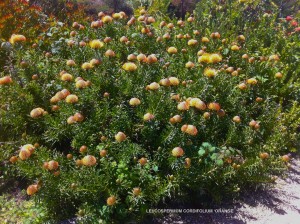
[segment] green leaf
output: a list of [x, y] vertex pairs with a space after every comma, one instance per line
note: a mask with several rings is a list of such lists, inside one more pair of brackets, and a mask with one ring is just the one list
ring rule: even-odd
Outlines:
[[153, 171], [157, 172], [158, 170], [158, 166], [153, 166], [153, 169], [152, 167]]
[[231, 154], [230, 150], [225, 150], [225, 154], [224, 152], [225, 156], [227, 156], [231, 155]]
[[202, 148], [200, 148], [200, 150], [198, 152], [199, 155], [202, 156], [206, 153], [206, 150]]
[[218, 154], [217, 153], [213, 153], [210, 157], [212, 160], [216, 160], [218, 156]]
[[209, 150], [209, 152], [214, 152], [216, 149], [216, 147], [210, 147]]
[[205, 143], [202, 143], [202, 147], [206, 147], [205, 148], [211, 147], [211, 144], [207, 142], [203, 142]]
[[134, 38], [141, 36], [137, 33], [134, 33], [130, 36], [133, 38]]
[[102, 150], [104, 148], [104, 144], [100, 144], [95, 148], [98, 150]]
[[227, 55], [229, 53], [229, 49], [227, 48], [226, 47], [223, 51], [223, 55]]
[[222, 166], [224, 163], [222, 159], [218, 159], [217, 161], [216, 159], [216, 163], [218, 166]]

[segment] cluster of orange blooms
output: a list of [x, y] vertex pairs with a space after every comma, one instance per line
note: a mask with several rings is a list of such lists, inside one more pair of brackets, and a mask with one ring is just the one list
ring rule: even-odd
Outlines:
[[[114, 20], [128, 18], [124, 12], [114, 13], [112, 16], [106, 15], [101, 11], [98, 15], [100, 19], [91, 23], [91, 28], [100, 28], [106, 23], [110, 23]], [[205, 49], [198, 52], [198, 63], [218, 63], [222, 61], [222, 56], [218, 53], [206, 53]], [[77, 95], [72, 95], [66, 90], [62, 90], [52, 97], [50, 101], [56, 103], [65, 98], [67, 103], [76, 103], [78, 99]], [[154, 82], [146, 86], [146, 90], [156, 90], [161, 86], [170, 86], [179, 84], [179, 80], [175, 77], [171, 77], [160, 80], [160, 86], [158, 83]], [[147, 56], [143, 54], [136, 56], [133, 54], [128, 55], [128, 61], [138, 60], [139, 62], [154, 63], [158, 61], [154, 54]], [[98, 39], [92, 40], [89, 44], [91, 48], [96, 49], [102, 48], [104, 44], [110, 42], [112, 38], [106, 37], [103, 42]], [[155, 19], [146, 15], [146, 10], [141, 10], [141, 16], [136, 19], [140, 22], [144, 22], [147, 24], [155, 23]], [[98, 59], [92, 59], [91, 61], [82, 64], [82, 69], [88, 70], [101, 63]], [[83, 88], [91, 84], [89, 81], [84, 81], [80, 76], [76, 80], [76, 88]], [[127, 71], [134, 71], [137, 69], [137, 65], [132, 62], [127, 62], [121, 67]], [[26, 41], [26, 38], [22, 35], [12, 35], [9, 42], [13, 43]], [[217, 74], [217, 70], [210, 68], [205, 68], [204, 75], [208, 77], [213, 77]], [[63, 70], [60, 74], [62, 81], [71, 81], [74, 77]], [[186, 102], [181, 102], [178, 106], [178, 110], [188, 110], [190, 103], [188, 99]], [[191, 106], [204, 110], [207, 106], [202, 102], [193, 104], [193, 99], [189, 99], [192, 101]], [[163, 20], [160, 24], [161, 28], [165, 26], [171, 29], [175, 28], [172, 23], [166, 24]], [[169, 47], [166, 51], [170, 54], [175, 54], [179, 51], [174, 47]], [[209, 36], [213, 39], [218, 39], [222, 36], [218, 32], [214, 32]], [[114, 57], [116, 53], [111, 50], [106, 50], [105, 56], [110, 57]], [[78, 29], [86, 29], [83, 25], [73, 22], [73, 28]], [[194, 39], [190, 39], [188, 42], [188, 46], [198, 45], [198, 41]], [[253, 78], [247, 80], [247, 84], [254, 85], [258, 82]], [[144, 120], [149, 120], [155, 117], [149, 113], [144, 116]], [[195, 66], [193, 62], [186, 62], [186, 68], [192, 68]], [[77, 65], [73, 60], [68, 60], [66, 65], [71, 66]], [[232, 44], [231, 49], [232, 51], [241, 49], [236, 44]], [[75, 116], [71, 116], [68, 120], [68, 123], [72, 123], [76, 122]], [[179, 35], [175, 36], [180, 39], [183, 38], [190, 38], [189, 34], [183, 35]], [[243, 90], [247, 88], [246, 83], [241, 83], [238, 87]], [[128, 39], [124, 36], [120, 38], [120, 42], [128, 43]], [[32, 117], [38, 117], [43, 112], [38, 108], [32, 112], [37, 112], [38, 115]], [[128, 21], [128, 25], [131, 25], [137, 20], [133, 17]], [[238, 35], [238, 40], [244, 42], [246, 38], [242, 35]], [[272, 55], [268, 60], [278, 60], [278, 55]], [[205, 43], [209, 42], [208, 37], [202, 37], [201, 41]], [[7, 81], [1, 81], [4, 83], [8, 83], [12, 81], [7, 77], [3, 77]], [[184, 21], [178, 21], [177, 25], [184, 26]], [[193, 22], [193, 17], [188, 17], [187, 22]], [[215, 110], [220, 112], [220, 109], [216, 109], [212, 108], [212, 105], [209, 105], [209, 109]], [[163, 38], [167, 39], [171, 37], [167, 33]], [[193, 34], [200, 35], [199, 31], [195, 30]], [[149, 33], [150, 31], [145, 32], [145, 26], [141, 33]], [[85, 42], [80, 42], [80, 46], [85, 46]], [[72, 31], [70, 35], [75, 36], [76, 32]], [[136, 102], [131, 102], [131, 105], [140, 104]], [[203, 115], [208, 118], [210, 116], [206, 113]], [[226, 39], [222, 39], [222, 43], [226, 42]], [[247, 58], [247, 56], [243, 54], [242, 58]], [[236, 72], [232, 70], [232, 74]], [[277, 77], [281, 76], [276, 74]], [[229, 67], [226, 71], [229, 71]], [[57, 109], [57, 106], [53, 108]], [[190, 133], [196, 133], [195, 131]]]
[[[171, 153], [173, 154], [171, 155], [178, 158], [183, 156], [184, 152], [184, 150], [180, 147], [177, 147], [173, 148], [173, 149]], [[184, 166], [186, 169], [190, 168], [191, 164], [191, 159], [187, 157], [188, 158], [185, 158]]]
[[62, 100], [66, 98], [66, 97], [70, 95], [70, 92], [66, 89], [64, 89], [60, 91], [55, 94], [55, 96], [53, 96], [50, 100], [51, 103], [57, 103]]
[[[53, 160], [46, 162], [43, 163], [43, 168], [49, 171], [53, 171], [53, 175], [55, 176], [59, 176], [60, 175], [60, 171], [58, 171], [59, 165], [59, 163], [57, 161]], [[28, 186], [26, 191], [29, 196], [31, 196], [37, 193], [42, 186], [42, 183], [39, 181], [38, 183], [34, 184]]]
[[89, 70], [102, 63], [101, 62], [101, 61], [97, 59], [93, 59], [91, 60], [89, 61], [91, 62], [84, 62], [81, 67], [83, 70]]
[[[193, 108], [200, 111], [211, 110], [203, 113], [204, 119], [209, 119], [212, 113], [216, 113], [220, 117], [225, 116], [225, 112], [218, 102], [214, 102], [206, 103], [200, 99], [195, 97], [190, 97], [185, 100], [181, 100], [179, 94], [173, 94], [170, 98], [178, 102], [177, 109], [181, 112], [187, 111]], [[145, 55], [141, 53], [139, 54], [129, 54], [126, 62], [122, 64], [122, 69], [128, 72], [133, 72], [137, 70], [139, 65], [143, 63], [152, 64], [158, 62], [158, 57], [154, 54]], [[207, 53], [205, 47], [197, 53], [199, 66], [214, 65], [223, 61], [221, 53]], [[101, 12], [98, 15], [100, 19], [91, 23], [91, 28], [96, 29], [103, 27], [106, 23], [112, 23], [113, 21], [127, 18], [125, 12], [115, 13], [110, 16]], [[166, 78], [162, 78], [159, 82], [153, 82], [146, 86], [145, 90], [155, 91], [161, 88], [180, 85], [180, 80], [177, 77], [171, 76]], [[55, 94], [50, 100], [51, 104], [55, 104], [63, 100], [67, 103], [73, 104], [79, 101], [78, 96], [70, 93], [67, 89], [63, 89]], [[76, 160], [76, 165], [89, 167], [97, 165], [97, 160], [95, 156], [91, 155], [87, 155], [80, 159]], [[88, 46], [96, 51], [102, 48], [113, 39], [107, 36], [104, 40], [96, 39], [89, 41]], [[29, 144], [22, 147], [18, 156], [22, 160], [28, 159], [34, 151], [35, 147]], [[191, 124], [182, 124], [181, 131], [186, 134], [195, 137], [198, 133], [197, 127]], [[44, 163], [43, 167], [47, 170], [54, 171], [54, 175], [59, 175], [59, 165], [57, 161], [52, 160]], [[236, 86], [241, 90], [246, 90], [249, 86], [253, 86], [259, 84], [257, 78], [250, 78]], [[100, 59], [93, 59], [88, 62], [84, 62], [81, 66], [82, 69], [87, 70], [92, 69], [102, 63]], [[91, 82], [80, 77], [75, 78], [75, 87], [79, 89], [85, 88], [91, 86]], [[137, 21], [147, 24], [155, 23], [155, 19], [151, 16], [147, 16], [146, 11], [142, 11]], [[84, 121], [84, 116], [78, 112], [66, 119], [68, 124], [72, 124]], [[187, 34], [178, 34], [175, 38], [180, 39], [184, 38], [189, 39], [186, 45], [192, 47], [200, 44], [197, 40], [192, 38]], [[42, 117], [48, 113], [43, 108], [35, 108], [29, 113], [32, 118]], [[203, 73], [207, 78], [213, 78], [218, 74], [219, 70], [205, 66]], [[59, 75], [59, 79], [65, 82], [69, 82], [73, 81], [73, 75], [63, 70]], [[25, 35], [12, 35], [9, 41], [13, 44], [26, 41]], [[172, 156], [178, 158], [184, 156], [184, 150], [180, 147], [175, 147], [171, 152]], [[118, 132], [114, 137], [116, 142], [120, 143], [124, 141], [128, 138], [124, 132]], [[239, 70], [232, 67], [224, 66], [220, 70], [224, 70], [234, 76], [239, 75]], [[27, 195], [34, 195], [39, 189], [38, 183], [27, 187]], [[182, 116], [177, 114], [171, 117], [168, 121], [172, 124], [182, 123]], [[176, 47], [170, 46], [165, 51], [172, 57], [179, 53]], [[129, 105], [133, 107], [137, 107], [141, 104], [141, 100], [137, 98], [130, 98]], [[248, 125], [253, 129], [257, 131], [260, 127], [260, 121], [251, 120]], [[144, 122], [149, 122], [155, 118], [155, 114], [149, 112], [143, 115]], [[0, 78], [0, 85], [12, 83], [11, 77], [7, 76]], [[104, 54], [105, 57], [112, 58], [116, 57], [116, 53], [109, 48]], [[143, 27], [141, 33], [149, 36], [154, 35], [149, 27]], [[173, 23], [160, 22], [160, 27], [175, 28]], [[107, 205], [114, 205], [116, 202], [116, 197], [112, 196], [107, 199]], [[74, 22], [72, 28], [80, 30], [85, 29], [84, 25]], [[158, 42], [164, 39], [171, 39], [170, 33], [166, 33], [161, 37], [156, 38]], [[127, 37], [123, 36], [118, 40], [123, 44], [131, 44]], [[146, 165], [149, 159], [142, 157], [138, 161], [141, 166]], [[242, 48], [234, 42], [231, 47], [231, 51], [238, 51]], [[221, 35], [217, 32], [210, 34], [211, 39], [220, 39]], [[279, 55], [272, 55], [267, 59], [270, 61], [279, 61]], [[188, 61], [185, 65], [186, 68], [191, 69], [195, 67], [194, 62]], [[70, 67], [76, 66], [75, 60], [67, 60], [66, 65]], [[191, 158], [185, 158], [185, 168], [191, 167]], [[232, 121], [238, 124], [243, 120], [238, 116], [233, 116]], [[269, 158], [269, 153], [262, 153], [258, 156], [263, 160]], [[137, 196], [141, 193], [141, 188], [133, 188], [133, 194]], [[128, 21], [127, 25], [133, 25], [137, 20], [133, 17]], [[248, 60], [251, 63], [255, 60], [245, 54], [241, 57]], [[107, 150], [100, 150], [100, 157], [105, 157], [107, 154]], [[211, 40], [207, 37], [202, 37], [200, 42], [207, 43]], [[67, 44], [72, 47], [76, 44], [74, 40], [69, 40]], [[245, 41], [244, 35], [239, 35], [237, 39], [241, 42]], [[78, 46], [84, 47], [88, 45], [82, 40]], [[275, 78], [282, 78], [282, 74], [279, 72], [275, 74]], [[53, 105], [52, 110], [55, 111], [59, 110], [58, 105]], [[87, 147], [81, 147], [80, 152], [82, 153], [87, 151]], [[286, 162], [290, 159], [285, 155], [281, 159]], [[186, 22], [193, 22], [194, 18], [190, 16]], [[192, 80], [181, 82], [182, 85], [193, 82]], [[263, 98], [257, 97], [255, 102], [262, 102]], [[11, 162], [16, 162], [17, 156], [11, 157]], [[184, 26], [184, 21], [178, 21], [177, 25]], [[76, 36], [76, 32], [72, 30], [71, 37]], [[71, 159], [73, 154], [68, 154], [66, 158]], [[194, 35], [199, 35], [200, 31], [194, 31]], [[222, 43], [227, 41], [223, 38]], [[110, 93], [105, 93], [107, 97]]]
[[220, 54], [216, 53], [211, 53], [213, 54], [207, 53], [206, 53], [202, 50], [201, 49], [198, 53], [199, 56], [198, 61], [200, 63], [214, 63], [212, 64], [218, 63], [222, 61], [222, 56]]
[[78, 113], [76, 113], [72, 116], [71, 116], [67, 119], [67, 123], [69, 124], [73, 124], [77, 122], [82, 122], [84, 120], [84, 116], [80, 113], [76, 112]]
[[50, 171], [54, 171], [58, 169], [59, 167], [59, 163], [57, 161], [53, 160], [52, 160], [48, 162], [44, 162], [43, 167], [45, 169]]
[[34, 109], [30, 112], [30, 116], [33, 118], [38, 118], [43, 116], [49, 113], [42, 108], [36, 108]]
[[[76, 88], [81, 89], [85, 88], [91, 85], [91, 82], [89, 80], [85, 81], [82, 77], [77, 77], [75, 80], [75, 84]], [[71, 82], [73, 80], [73, 76], [65, 71], [62, 71], [60, 74], [60, 78], [62, 81]], [[71, 66], [70, 64], [71, 62], [69, 61], [71, 61], [75, 63], [73, 60], [68, 60], [67, 63], [67, 65]], [[54, 96], [53, 101], [58, 100], [58, 97], [56, 100], [55, 97], [57, 96]]]
[[96, 165], [97, 160], [96, 159], [94, 156], [90, 155], [86, 155], [83, 159], [79, 160], [76, 161], [76, 165], [81, 166], [81, 165], [88, 166], [92, 166]]

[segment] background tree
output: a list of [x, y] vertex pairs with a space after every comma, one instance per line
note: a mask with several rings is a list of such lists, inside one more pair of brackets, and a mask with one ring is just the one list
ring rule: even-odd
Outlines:
[[132, 9], [126, 0], [103, 0], [104, 4], [105, 4], [109, 7], [110, 11], [116, 12], [123, 11], [127, 14], [132, 14], [133, 10]]
[[175, 13], [176, 17], [180, 17], [183, 19], [184, 19], [187, 12], [192, 13], [196, 6], [196, 4], [201, 0], [172, 0], [172, 1], [169, 8], [170, 11], [168, 12], [172, 14], [172, 10], [174, 15]]

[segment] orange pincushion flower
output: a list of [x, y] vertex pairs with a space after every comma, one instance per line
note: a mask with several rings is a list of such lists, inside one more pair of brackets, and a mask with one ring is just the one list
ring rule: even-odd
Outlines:
[[103, 26], [103, 22], [99, 20], [97, 21], [92, 21], [91, 26], [91, 28], [98, 28]]
[[106, 51], [105, 54], [106, 57], [115, 57], [115, 52], [109, 49], [109, 50]]
[[187, 68], [192, 68], [196, 65], [192, 62], [190, 61], [186, 63], [185, 66]]
[[114, 19], [110, 16], [107, 15], [103, 17], [102, 18], [103, 23], [111, 23], [113, 20]]
[[196, 127], [192, 125], [188, 125], [188, 126], [185, 132], [188, 134], [192, 135], [194, 135], [192, 136], [197, 135], [198, 131]]
[[205, 68], [204, 73], [205, 76], [209, 78], [211, 78], [217, 75], [217, 71], [215, 69], [209, 68]]
[[222, 61], [222, 56], [219, 54], [213, 53], [215, 54], [211, 54], [210, 57], [210, 63], [218, 63]]
[[19, 157], [21, 160], [25, 160], [29, 158], [31, 155], [32, 154], [28, 151], [24, 149], [21, 149], [19, 153]]
[[188, 46], [194, 46], [198, 44], [198, 41], [194, 39], [192, 39], [188, 41]]
[[234, 46], [231, 46], [231, 50], [233, 51], [237, 51], [240, 50], [240, 47], [236, 45], [232, 45]]
[[116, 203], [116, 197], [114, 196], [109, 196], [111, 197], [107, 198], [107, 205], [112, 206]]
[[27, 144], [23, 146], [22, 145], [21, 150], [25, 150], [29, 152], [31, 154], [35, 151], [35, 147], [31, 144]]
[[145, 54], [140, 54], [137, 56], [137, 60], [141, 62], [147, 62], [147, 58]]
[[81, 68], [85, 70], [88, 70], [93, 68], [93, 64], [91, 63], [86, 62], [82, 64]]
[[156, 117], [154, 115], [150, 113], [146, 113], [143, 117], [144, 122], [145, 121], [149, 121], [154, 119]]
[[120, 39], [120, 42], [125, 43], [129, 40], [128, 39], [126, 36], [122, 36]]
[[93, 67], [94, 66], [100, 65], [102, 63], [100, 59], [93, 59], [88, 63], [84, 63], [82, 66], [83, 69], [89, 69]]
[[177, 48], [173, 47], [169, 47], [167, 50], [168, 53], [171, 54], [176, 54], [177, 52]]
[[78, 166], [82, 166], [83, 165], [82, 160], [76, 160], [76, 165]]
[[26, 41], [26, 37], [22, 35], [14, 34], [13, 34], [9, 40], [10, 43], [13, 44], [17, 43], [18, 42], [25, 42]]
[[157, 90], [161, 87], [160, 86], [158, 83], [154, 82], [153, 82], [149, 85], [147, 85], [146, 89], [149, 90]]
[[122, 67], [125, 71], [134, 71], [138, 68], [137, 67], [134, 63], [130, 62], [125, 63]]
[[238, 40], [242, 42], [246, 40], [244, 39], [246, 39], [244, 35], [239, 35], [238, 38]]
[[242, 90], [246, 90], [247, 89], [247, 85], [244, 83], [240, 83], [238, 86], [238, 88]]
[[76, 88], [81, 89], [87, 87], [87, 82], [83, 80], [80, 80], [76, 81], [76, 85], [75, 83]]
[[59, 166], [59, 163], [56, 161], [52, 160], [48, 162], [48, 164], [47, 169], [50, 170], [57, 170]]
[[13, 156], [8, 160], [12, 163], [16, 163], [18, 160], [17, 156]]
[[147, 63], [152, 64], [152, 63], [156, 63], [158, 61], [157, 57], [153, 54], [152, 54], [148, 56], [147, 59]]
[[137, 106], [141, 104], [141, 101], [137, 98], [131, 98], [129, 102], [130, 105], [133, 106]]
[[275, 75], [275, 78], [280, 79], [283, 77], [283, 74], [279, 72], [278, 71]]
[[189, 101], [190, 105], [190, 106], [194, 107], [200, 110], [205, 110], [206, 108], [206, 107], [205, 103], [198, 98], [193, 98]]
[[69, 124], [73, 124], [76, 123], [76, 120], [74, 116], [70, 116], [67, 120], [68, 125]]
[[137, 196], [140, 195], [141, 191], [141, 188], [137, 187], [133, 188], [133, 189], [132, 193], [133, 191], [133, 195]]
[[251, 78], [247, 80], [247, 83], [251, 85], [256, 85], [258, 81], [254, 78]]
[[77, 122], [82, 122], [84, 120], [84, 116], [80, 113], [79, 114], [78, 112], [74, 114], [74, 118], [76, 121]]
[[184, 154], [184, 150], [180, 147], [175, 147], [172, 151], [172, 156], [176, 157], [180, 157]]
[[194, 17], [188, 17], [187, 21], [189, 22], [193, 22], [195, 20]]
[[78, 101], [78, 97], [76, 95], [72, 94], [71, 94], [67, 96], [65, 100], [67, 103], [77, 103]]
[[61, 80], [64, 81], [72, 81], [73, 80], [73, 76], [72, 75], [68, 73], [64, 73], [61, 77]]
[[160, 80], [159, 84], [162, 86], [163, 86], [167, 87], [171, 85], [171, 83], [169, 79], [168, 78], [164, 78]]
[[211, 103], [209, 103], [208, 108], [208, 109], [216, 111], [219, 111], [221, 108], [219, 103], [213, 102]]
[[115, 20], [120, 19], [123, 17], [121, 13], [115, 13], [112, 15], [113, 19], [117, 19]]
[[35, 194], [38, 190], [38, 185], [36, 184], [32, 185], [29, 185], [27, 189], [27, 194], [30, 195], [30, 196]]
[[33, 118], [37, 118], [43, 116], [45, 113], [44, 109], [40, 108], [36, 108], [34, 109], [30, 112], [30, 116]]
[[118, 132], [115, 136], [115, 140], [118, 142], [121, 142], [126, 140], [127, 136], [122, 132]]
[[128, 54], [127, 60], [129, 61], [133, 61], [137, 59], [136, 55], [132, 54], [130, 54], [129, 56]]
[[189, 110], [189, 103], [185, 101], [182, 102], [181, 102], [177, 105], [177, 109], [183, 111]]
[[95, 157], [91, 155], [89, 155], [85, 156], [82, 160], [82, 164], [86, 166], [92, 166], [96, 165], [97, 160], [96, 159]]
[[206, 53], [204, 53], [198, 58], [198, 62], [201, 63], [209, 63], [210, 61], [210, 54]]
[[67, 60], [66, 65], [69, 66], [75, 66], [76, 64], [74, 60]]
[[175, 123], [179, 123], [183, 120], [182, 119], [180, 115], [177, 115], [173, 116], [171, 119], [170, 117], [170, 121], [169, 119], [170, 123], [175, 124]]
[[67, 97], [69, 94], [70, 96], [70, 92], [66, 89], [61, 90], [59, 93], [61, 93], [61, 97], [63, 97], [60, 99], [63, 99]]
[[185, 168], [189, 169], [187, 168], [190, 168], [191, 164], [191, 159], [190, 158], [186, 158], [185, 161], [185, 166], [184, 164]]
[[204, 43], [208, 43], [209, 41], [210, 40], [206, 37], [202, 37], [201, 41]]
[[175, 86], [179, 85], [180, 82], [178, 78], [174, 77], [169, 77], [170, 84], [173, 86]]
[[280, 59], [278, 55], [276, 53], [275, 55], [271, 55], [269, 58], [269, 61], [279, 61]]
[[89, 44], [91, 48], [96, 49], [102, 48], [104, 45], [104, 43], [102, 41], [98, 40], [91, 40]]
[[143, 157], [139, 160], [140, 165], [144, 166], [145, 165], [146, 165], [148, 161], [147, 158]]
[[9, 76], [5, 76], [1, 78], [0, 79], [0, 85], [4, 85], [9, 84], [13, 82], [12, 78]]
[[196, 127], [193, 125], [188, 125], [186, 124], [181, 127], [181, 131], [193, 136], [197, 135], [198, 131]]

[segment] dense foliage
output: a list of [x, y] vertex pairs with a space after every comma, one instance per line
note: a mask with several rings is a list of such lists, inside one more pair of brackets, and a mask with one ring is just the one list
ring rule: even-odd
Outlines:
[[31, 40], [21, 33], [12, 33], [11, 37], [2, 43], [2, 50], [6, 52], [5, 69], [0, 75], [0, 142], [0, 158], [3, 162], [2, 175], [22, 177], [33, 183], [25, 190], [46, 209], [50, 219], [61, 220], [78, 215], [84, 223], [102, 220], [109, 223], [127, 218], [138, 220], [145, 214], [147, 208], [151, 208], [164, 199], [187, 198], [191, 200], [200, 200], [206, 195], [219, 202], [224, 195], [234, 196], [247, 185], [272, 182], [276, 176], [289, 166], [290, 153], [299, 147], [300, 97], [299, 63], [300, 57], [299, 27], [296, 18], [277, 19], [278, 8], [265, 2], [246, 3], [242, 1], [219, 5], [201, 1], [194, 16], [184, 20], [162, 21], [162, 17], [153, 17], [142, 9], [136, 17], [129, 18], [122, 12], [111, 15], [99, 14], [99, 20], [90, 23], [74, 21], [73, 25], [54, 21], [45, 32], [39, 35], [39, 40]]

